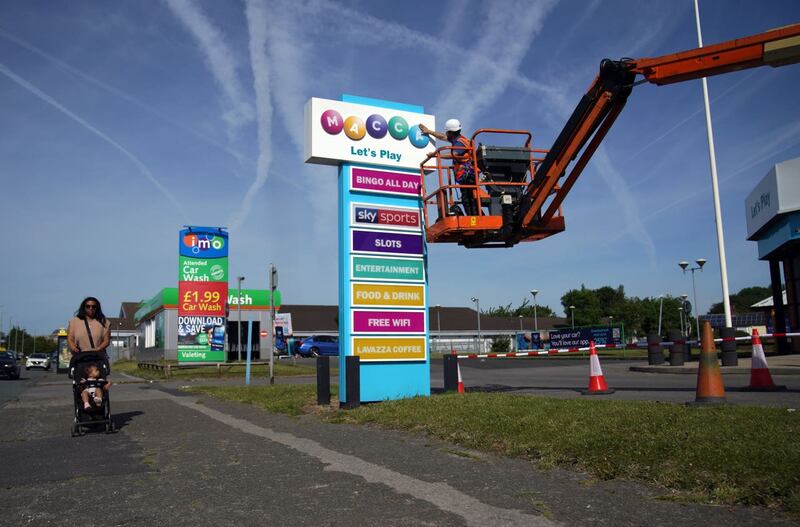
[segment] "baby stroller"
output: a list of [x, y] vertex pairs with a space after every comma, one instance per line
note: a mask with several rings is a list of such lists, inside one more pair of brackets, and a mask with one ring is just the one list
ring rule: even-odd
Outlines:
[[[71, 360], [69, 370], [69, 376], [72, 380], [74, 416], [71, 431], [72, 437], [84, 435], [86, 428], [97, 430], [104, 428], [106, 433], [114, 433], [116, 429], [110, 410], [110, 400], [106, 386], [110, 368], [106, 353], [81, 352], [74, 355]], [[91, 396], [89, 409], [84, 409], [81, 393], [85, 388], [102, 388], [102, 401], [98, 405]], [[81, 379], [86, 379], [85, 370], [89, 365], [96, 365], [100, 372], [100, 379], [94, 380], [90, 379], [81, 384]]]

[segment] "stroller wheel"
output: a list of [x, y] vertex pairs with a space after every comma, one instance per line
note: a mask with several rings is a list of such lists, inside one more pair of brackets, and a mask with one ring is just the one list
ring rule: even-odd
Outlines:
[[114, 433], [117, 431], [113, 420], [112, 418], [106, 426], [106, 428], [105, 432], [108, 434]]
[[75, 437], [79, 435], [79, 429], [78, 425], [74, 424], [73, 424], [71, 428], [71, 437]]

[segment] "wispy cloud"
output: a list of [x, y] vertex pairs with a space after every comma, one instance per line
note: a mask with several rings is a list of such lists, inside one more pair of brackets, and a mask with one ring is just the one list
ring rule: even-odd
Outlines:
[[32, 84], [16, 74], [4, 65], [0, 63], [0, 72], [7, 77], [31, 93], [54, 107], [88, 130], [90, 131], [115, 148], [132, 161], [143, 175], [179, 210], [185, 219], [186, 215], [182, 205], [160, 182], [146, 165], [134, 154], [117, 142], [82, 118], [65, 107], [57, 101]]
[[[509, 0], [499, 7], [496, 2], [481, 4], [485, 12], [480, 15], [482, 21], [476, 45], [473, 49], [462, 51], [461, 55], [467, 58], [460, 63], [459, 71], [453, 77], [442, 97], [435, 105], [437, 112], [448, 115], [458, 115], [463, 123], [473, 123], [469, 128], [479, 128], [473, 124], [476, 117], [483, 111], [491, 107], [508, 86], [518, 75], [519, 65], [528, 52], [532, 41], [542, 28], [544, 19], [555, 4], [555, 0], [543, 0], [532, 5], [528, 2]], [[496, 66], [495, 73], [484, 82], [475, 83], [476, 71], [481, 71], [480, 66], [483, 61], [478, 57], [493, 57]]]
[[223, 118], [228, 126], [229, 134], [234, 137], [240, 128], [252, 122], [254, 118], [252, 106], [246, 98], [236, 72], [237, 66], [235, 55], [226, 42], [222, 34], [203, 13], [192, 0], [165, 0], [167, 4], [174, 14], [189, 30], [198, 43], [204, 54], [205, 59], [214, 78], [224, 94], [228, 108], [223, 114]]
[[55, 66], [69, 73], [94, 86], [102, 89], [128, 102], [152, 115], [160, 120], [184, 131], [213, 146], [227, 152], [240, 161], [247, 160], [245, 155], [220, 141], [201, 132], [195, 128], [178, 121], [162, 111], [124, 91], [114, 87], [54, 56], [0, 27], [0, 36], [39, 56]]
[[[344, 4], [329, 0], [321, 0], [315, 2], [298, 4], [295, 8], [308, 18], [306, 31], [329, 31], [332, 23], [339, 28], [342, 36], [355, 44], [362, 45], [367, 41], [372, 45], [384, 44], [395, 49], [405, 48], [424, 53], [442, 54], [452, 57], [462, 57], [468, 53], [474, 62], [477, 71], [485, 72], [485, 78], [509, 74], [497, 60], [498, 49], [505, 50], [509, 39], [507, 33], [496, 49], [484, 49], [485, 55], [481, 54], [480, 50], [466, 50], [449, 40], [445, 40], [395, 22], [385, 20], [352, 8]], [[527, 92], [541, 95], [554, 100], [563, 100], [563, 95], [545, 83], [537, 81], [515, 71], [510, 76], [509, 83]], [[526, 11], [532, 7], [525, 3], [520, 11]], [[546, 5], [554, 4], [555, 0], [546, 0]]]
[[274, 1], [269, 4], [270, 31], [266, 36], [267, 49], [269, 60], [275, 71], [280, 71], [280, 76], [273, 75], [270, 86], [275, 105], [292, 142], [299, 153], [303, 152], [304, 134], [302, 119], [298, 119], [297, 111], [305, 106], [306, 81], [308, 77], [307, 58], [310, 52], [309, 44], [298, 37], [303, 34], [303, 20], [294, 7], [296, 1]]
[[271, 144], [273, 111], [271, 99], [270, 84], [270, 68], [265, 49], [268, 37], [267, 30], [269, 22], [265, 6], [261, 0], [246, 0], [246, 6], [245, 10], [249, 35], [249, 54], [253, 75], [254, 91], [256, 95], [256, 109], [259, 151], [256, 167], [256, 177], [246, 192], [241, 204], [230, 223], [232, 230], [239, 229], [249, 213], [254, 197], [267, 181], [269, 167], [272, 161]]
[[651, 268], [655, 269], [657, 265], [655, 245], [649, 233], [644, 227], [641, 221], [641, 213], [634, 196], [624, 179], [614, 167], [605, 147], [601, 145], [594, 154], [595, 167], [608, 187], [613, 190], [617, 204], [618, 210], [622, 212], [627, 232], [643, 246], [647, 254]]

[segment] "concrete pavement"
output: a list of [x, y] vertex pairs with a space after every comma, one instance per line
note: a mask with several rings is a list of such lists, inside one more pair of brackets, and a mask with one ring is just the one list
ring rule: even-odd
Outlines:
[[33, 386], [0, 408], [0, 501], [3, 505], [0, 525], [221, 525], [552, 525], [793, 525], [788, 521], [760, 509], [728, 508], [674, 503], [658, 499], [665, 491], [626, 481], [600, 482], [581, 474], [559, 470], [538, 470], [527, 461], [498, 458], [426, 438], [367, 427], [326, 424], [311, 416], [292, 418], [266, 413], [250, 406], [181, 394], [171, 384], [118, 382], [112, 389], [112, 408], [121, 430], [116, 435], [92, 434], [78, 438], [69, 437], [71, 406], [69, 385], [63, 377], [42, 373]]

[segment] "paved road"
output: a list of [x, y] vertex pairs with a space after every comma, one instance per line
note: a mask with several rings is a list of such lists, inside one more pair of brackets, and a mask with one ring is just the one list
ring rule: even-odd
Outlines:
[[31, 386], [32, 386], [36, 379], [40, 378], [49, 374], [49, 371], [39, 370], [25, 370], [23, 365], [20, 375], [20, 379], [11, 380], [6, 377], [0, 377], [0, 406], [9, 401], [15, 400], [18, 396]]
[[43, 374], [32, 377], [32, 386], [0, 407], [0, 501], [3, 505], [0, 525], [201, 525], [477, 525], [587, 525], [793, 525], [767, 511], [682, 504], [656, 499], [663, 491], [624, 481], [598, 482], [585, 476], [560, 470], [539, 471], [523, 460], [512, 460], [471, 452], [441, 442], [378, 429], [320, 423], [315, 417], [291, 418], [269, 414], [248, 406], [179, 394], [170, 384], [117, 382], [111, 393], [113, 409], [121, 431], [115, 435], [93, 434], [78, 438], [69, 437], [71, 408], [70, 387], [63, 375]]
[[[538, 359], [468, 359], [460, 361], [462, 376], [467, 389], [543, 395], [567, 398], [581, 398], [580, 391], [588, 386], [589, 376], [588, 359]], [[629, 370], [632, 365], [646, 365], [646, 361], [604, 360], [601, 364], [607, 384], [617, 392], [611, 395], [593, 396], [615, 400], [646, 400], [682, 403], [695, 400], [696, 374], [671, 374], [634, 372]], [[749, 373], [722, 375], [728, 402], [736, 404], [800, 407], [800, 375], [773, 375], [776, 384], [788, 386], [787, 392], [765, 393], [741, 391], [749, 382]], [[440, 388], [444, 385], [441, 362], [434, 361], [432, 365], [431, 381], [433, 387]]]

